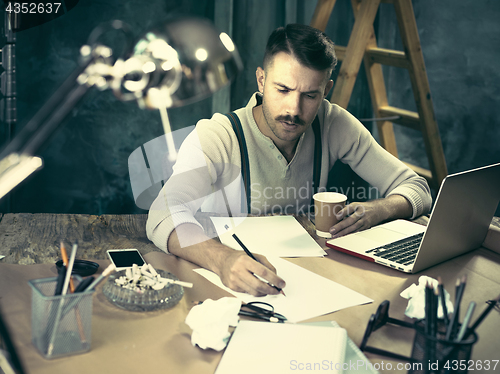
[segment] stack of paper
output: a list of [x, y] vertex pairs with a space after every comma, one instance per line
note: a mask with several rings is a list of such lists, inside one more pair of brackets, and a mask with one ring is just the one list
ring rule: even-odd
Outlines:
[[[373, 365], [364, 354], [347, 335], [347, 341], [346, 346], [344, 363], [343, 370], [343, 374], [348, 374], [352, 373], [359, 374], [378, 374], [378, 372]], [[321, 322], [316, 322], [306, 323], [306, 325], [318, 326], [327, 327], [340, 328], [337, 322], [333, 321], [323, 321]]]
[[211, 217], [213, 224], [222, 243], [232, 248], [240, 250], [242, 249], [232, 236], [234, 232], [238, 237], [252, 253], [262, 254], [266, 256], [287, 257], [321, 257], [327, 254], [293, 216], [265, 216], [263, 217]]
[[265, 322], [241, 321], [236, 329], [216, 370], [216, 374], [294, 373], [299, 372], [315, 372], [324, 371], [330, 373], [342, 373], [342, 364], [344, 363], [347, 338], [346, 330], [337, 328], [290, 324], [276, 324]]
[[359, 293], [281, 258], [267, 258], [277, 270], [277, 274], [286, 281], [286, 286], [283, 290], [287, 296], [280, 294], [261, 297], [255, 297], [246, 293], [237, 292], [225, 287], [218, 276], [214, 273], [205, 269], [195, 269], [194, 271], [203, 276], [213, 283], [245, 302], [265, 302], [274, 306], [276, 312], [282, 314], [291, 322], [297, 322], [333, 312], [349, 307], [372, 302], [373, 300]]

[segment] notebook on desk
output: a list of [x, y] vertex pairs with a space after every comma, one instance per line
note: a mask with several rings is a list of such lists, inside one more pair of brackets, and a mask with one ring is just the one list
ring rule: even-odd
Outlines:
[[327, 241], [326, 245], [330, 248], [408, 273], [415, 273], [480, 247], [486, 236], [491, 221], [500, 201], [500, 163], [484, 167], [449, 175], [443, 180], [432, 212], [427, 227], [404, 220], [397, 220], [379, 225], [367, 230]]
[[275, 323], [251, 321], [240, 321], [232, 336], [217, 368], [215, 374], [235, 374], [278, 373], [315, 372], [324, 371], [334, 374], [342, 374], [345, 360], [347, 343], [347, 334], [345, 329], [320, 326], [316, 325], [307, 325], [287, 323]]

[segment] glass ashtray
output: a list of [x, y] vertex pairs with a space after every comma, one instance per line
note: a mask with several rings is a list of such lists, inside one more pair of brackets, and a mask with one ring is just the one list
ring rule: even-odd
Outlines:
[[[125, 270], [113, 273], [109, 276], [107, 281], [103, 287], [103, 293], [110, 302], [118, 307], [129, 311], [146, 312], [170, 308], [176, 305], [182, 299], [184, 292], [183, 286], [176, 284], [168, 284], [163, 288], [159, 290], [148, 289], [148, 290], [137, 291], [125, 288], [115, 283], [115, 280], [125, 275]], [[179, 280], [174, 274], [161, 270], [156, 270], [160, 277]]]

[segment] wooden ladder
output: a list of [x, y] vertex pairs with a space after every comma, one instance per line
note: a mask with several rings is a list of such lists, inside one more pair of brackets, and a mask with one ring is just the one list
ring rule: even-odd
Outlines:
[[[376, 117], [380, 119], [377, 124], [381, 145], [389, 152], [398, 158], [398, 153], [393, 128], [393, 123], [411, 128], [422, 132], [430, 170], [409, 163], [405, 163], [418, 174], [426, 178], [432, 188], [437, 190], [447, 173], [445, 158], [433, 107], [427, 75], [411, 0], [351, 0], [355, 21], [347, 47], [335, 46], [337, 57], [342, 62], [330, 101], [346, 109], [347, 108], [362, 60], [365, 66], [373, 108]], [[390, 106], [388, 102], [382, 69], [384, 65], [408, 69], [418, 113]], [[373, 26], [375, 17], [381, 2], [394, 4], [404, 50], [400, 51], [378, 48]], [[323, 31], [325, 30], [336, 0], [318, 0], [312, 20], [311, 26]]]

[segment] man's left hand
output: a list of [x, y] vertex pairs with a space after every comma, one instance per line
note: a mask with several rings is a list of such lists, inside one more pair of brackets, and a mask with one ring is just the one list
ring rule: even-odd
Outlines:
[[329, 230], [333, 238], [343, 236], [351, 233], [368, 229], [373, 226], [383, 222], [399, 218], [408, 218], [412, 216], [413, 211], [411, 206], [407, 199], [400, 195], [391, 195], [390, 197], [364, 202], [356, 202], [349, 204], [337, 213], [337, 217], [340, 221]]

